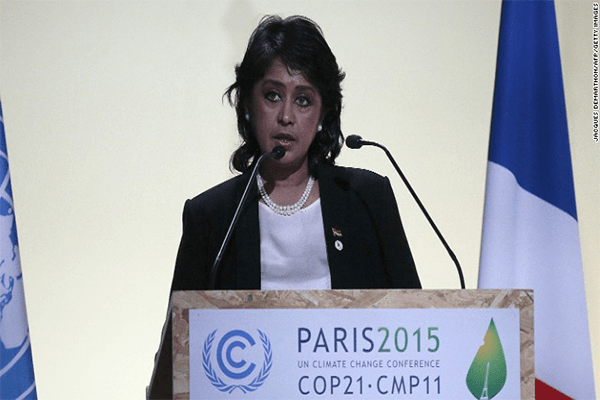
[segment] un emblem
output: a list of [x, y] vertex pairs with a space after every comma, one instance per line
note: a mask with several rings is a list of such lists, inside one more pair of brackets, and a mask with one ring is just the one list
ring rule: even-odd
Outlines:
[[[209, 334], [204, 342], [202, 354], [202, 362], [204, 371], [210, 383], [220, 391], [231, 393], [237, 389], [245, 393], [254, 391], [260, 387], [268, 377], [272, 366], [272, 351], [269, 339], [262, 331], [258, 330], [258, 338], [262, 346], [262, 351], [258, 350], [257, 342], [254, 337], [244, 330], [231, 330], [221, 337], [216, 346], [216, 351], [213, 355], [213, 346], [215, 342], [217, 329]], [[213, 368], [213, 362], [216, 358], [217, 369]], [[261, 369], [257, 371], [258, 365], [262, 365]]]

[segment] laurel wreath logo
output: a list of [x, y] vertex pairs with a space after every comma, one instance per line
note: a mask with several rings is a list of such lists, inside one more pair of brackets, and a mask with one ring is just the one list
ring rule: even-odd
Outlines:
[[213, 367], [210, 358], [211, 349], [216, 335], [216, 329], [208, 335], [204, 343], [202, 355], [203, 363], [202, 361], [203, 368], [208, 379], [219, 391], [231, 393], [237, 389], [241, 390], [244, 394], [248, 392], [252, 392], [258, 389], [265, 381], [268, 377], [272, 366], [272, 351], [271, 344], [267, 336], [262, 331], [258, 330], [259, 335], [264, 351], [264, 359], [262, 368], [254, 379], [248, 385], [229, 384], [225, 383], [217, 374]]

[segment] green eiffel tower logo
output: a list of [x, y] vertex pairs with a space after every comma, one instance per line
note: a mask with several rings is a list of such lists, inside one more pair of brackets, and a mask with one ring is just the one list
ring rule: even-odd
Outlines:
[[479, 400], [490, 400], [500, 392], [504, 386], [507, 375], [506, 360], [500, 339], [495, 325], [492, 318], [484, 338], [484, 342], [477, 353], [467, 373], [466, 382], [468, 388], [475, 398]]

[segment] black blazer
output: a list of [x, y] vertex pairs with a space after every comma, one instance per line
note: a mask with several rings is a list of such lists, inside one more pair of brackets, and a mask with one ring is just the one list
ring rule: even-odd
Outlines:
[[[328, 261], [333, 289], [414, 288], [422, 288], [401, 222], [395, 198], [388, 179], [367, 170], [321, 165], [317, 169]], [[185, 202], [183, 217], [183, 233], [177, 257], [171, 290], [203, 290], [208, 288], [210, 270], [249, 178], [250, 172], [235, 177]], [[239, 217], [238, 224], [221, 261], [221, 269], [217, 279], [217, 289], [260, 289], [260, 234], [258, 218], [258, 203], [260, 196], [254, 183], [247, 202]]]

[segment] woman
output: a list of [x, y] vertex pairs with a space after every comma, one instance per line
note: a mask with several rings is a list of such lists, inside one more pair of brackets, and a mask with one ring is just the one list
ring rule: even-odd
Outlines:
[[252, 187], [251, 195], [241, 213], [231, 240], [223, 256], [216, 282], [216, 289], [299, 289], [417, 288], [421, 286], [402, 226], [395, 199], [388, 179], [368, 171], [333, 166], [343, 144], [340, 122], [342, 99], [340, 84], [344, 77], [318, 26], [307, 18], [298, 16], [282, 19], [274, 15], [262, 20], [250, 39], [243, 61], [236, 68], [236, 81], [225, 93], [237, 114], [239, 134], [244, 142], [232, 156], [232, 167], [242, 173], [186, 202], [183, 215], [183, 233], [176, 263], [172, 290], [192, 290], [207, 289], [211, 268], [250, 176], [250, 171], [261, 154], [269, 152], [276, 146], [283, 146], [287, 153], [280, 159], [266, 158]]

